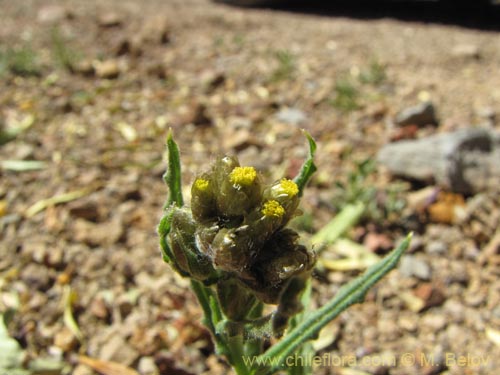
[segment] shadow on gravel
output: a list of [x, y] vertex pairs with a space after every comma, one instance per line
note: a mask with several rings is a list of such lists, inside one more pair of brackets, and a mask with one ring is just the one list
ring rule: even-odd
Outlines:
[[264, 6], [268, 9], [298, 13], [311, 14], [328, 17], [344, 17], [368, 20], [373, 19], [390, 18], [403, 21], [442, 24], [489, 31], [500, 31], [500, 5], [490, 5], [486, 0], [455, 0], [433, 1], [398, 1], [376, 0], [366, 1], [328, 0], [324, 1], [314, 0], [294, 0], [290, 1], [271, 2]]

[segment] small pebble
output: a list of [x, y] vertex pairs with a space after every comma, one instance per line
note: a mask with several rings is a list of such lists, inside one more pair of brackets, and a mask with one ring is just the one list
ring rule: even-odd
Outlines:
[[412, 255], [407, 255], [402, 258], [400, 263], [399, 270], [403, 276], [410, 277], [416, 277], [422, 280], [430, 280], [431, 276], [431, 269], [429, 265], [425, 261], [418, 258]]
[[138, 370], [140, 374], [145, 375], [149, 375], [157, 373], [158, 371], [155, 361], [153, 357], [141, 357], [138, 364]]
[[432, 241], [430, 242], [429, 242], [426, 248], [428, 253], [434, 255], [442, 255], [446, 253], [448, 248], [446, 244], [444, 242], [438, 241]]
[[421, 126], [430, 125], [437, 125], [437, 120], [434, 105], [430, 102], [425, 102], [414, 106], [406, 108], [397, 114], [395, 120], [396, 124], [400, 126], [413, 125]]

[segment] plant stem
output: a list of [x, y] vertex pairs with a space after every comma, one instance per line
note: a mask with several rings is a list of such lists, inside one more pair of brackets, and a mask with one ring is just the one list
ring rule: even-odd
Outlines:
[[[226, 339], [223, 334], [217, 332], [216, 327], [218, 323], [224, 320], [224, 318], [212, 290], [196, 280], [192, 279], [191, 286], [204, 312], [204, 318], [203, 322], [211, 333], [216, 347], [216, 352], [226, 356], [228, 360], [235, 370], [238, 375], [249, 375], [249, 370], [242, 358], [245, 354], [244, 347], [244, 341], [243, 336], [237, 336]], [[262, 354], [260, 352], [256, 354]]]
[[228, 345], [230, 352], [228, 356], [231, 364], [238, 375], [249, 375], [249, 370], [244, 361], [243, 356], [245, 355], [244, 350], [244, 338], [241, 336], [236, 336], [228, 339]]

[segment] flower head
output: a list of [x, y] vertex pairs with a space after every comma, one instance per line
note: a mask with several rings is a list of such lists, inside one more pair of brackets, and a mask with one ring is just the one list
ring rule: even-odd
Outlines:
[[208, 190], [209, 186], [209, 181], [205, 179], [201, 178], [197, 178], [194, 183], [194, 188], [202, 192], [206, 192]]
[[249, 186], [254, 183], [254, 182], [257, 177], [257, 173], [254, 167], [235, 167], [230, 174], [229, 178], [231, 183], [235, 186], [245, 186], [243, 187]]
[[285, 194], [290, 197], [294, 197], [295, 196], [299, 193], [299, 189], [297, 185], [294, 181], [284, 178], [279, 182], [279, 187], [280, 193]]
[[285, 210], [280, 204], [280, 203], [275, 200], [272, 200], [265, 202], [261, 211], [264, 216], [267, 217], [276, 217], [281, 218], [285, 214]]

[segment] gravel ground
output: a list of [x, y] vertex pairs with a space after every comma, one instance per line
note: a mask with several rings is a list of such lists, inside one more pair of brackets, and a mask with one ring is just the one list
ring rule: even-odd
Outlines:
[[[176, 275], [161, 261], [156, 230], [166, 193], [161, 177], [164, 170], [164, 141], [170, 126], [183, 154], [183, 176], [186, 187], [220, 153], [236, 154], [242, 163], [255, 166], [271, 179], [294, 174], [308, 151], [300, 129], [306, 128], [318, 142], [318, 171], [302, 201], [303, 219], [296, 223], [306, 237], [329, 221], [347, 199], [335, 185], [357, 171], [356, 166], [391, 141], [479, 126], [500, 129], [500, 39], [497, 31], [386, 18], [350, 18], [348, 14], [326, 16], [281, 10], [233, 8], [205, 0], [85, 1], [0, 0], [0, 126], [19, 135], [0, 147], [0, 311], [16, 310], [8, 330], [32, 358], [62, 358], [69, 366], [69, 373], [82, 375], [99, 373], [93, 358], [125, 366], [117, 373], [166, 374], [230, 374], [228, 366], [214, 355], [210, 337], [200, 322], [201, 312], [185, 281]], [[381, 167], [368, 176], [364, 186], [383, 193], [374, 210], [348, 235], [380, 256], [411, 230], [417, 231], [411, 248], [401, 265], [368, 294], [366, 303], [352, 307], [329, 326], [314, 345], [328, 361], [314, 371], [318, 374], [495, 374], [500, 365], [500, 327], [499, 194], [495, 190], [457, 198], [451, 206], [444, 191], [432, 205], [448, 213], [458, 207], [470, 213], [459, 223], [419, 203], [417, 195], [433, 182], [405, 182], [389, 176]], [[327, 260], [315, 274], [313, 306], [321, 305], [360, 270], [341, 271], [335, 268], [336, 250], [330, 247], [319, 256]], [[399, 112], [422, 101], [431, 101], [437, 110], [436, 124], [398, 126], [394, 120]], [[407, 205], [403, 211], [392, 207], [386, 192], [397, 188]], [[5, 160], [40, 161], [37, 170], [19, 171]], [[68, 304], [81, 332], [80, 338], [63, 317]]]

